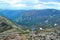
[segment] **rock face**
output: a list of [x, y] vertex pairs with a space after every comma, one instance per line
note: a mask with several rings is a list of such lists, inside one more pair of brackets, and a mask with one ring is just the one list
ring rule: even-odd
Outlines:
[[[35, 36], [31, 35], [33, 36], [28, 35], [28, 37], [25, 36], [21, 34], [17, 33], [15, 34], [11, 34], [7, 36], [4, 40], [60, 40], [60, 36], [57, 34], [49, 34], [42, 36], [44, 35], [37, 35]], [[29, 37], [31, 38], [28, 38]]]
[[10, 34], [12, 35], [8, 35], [4, 40], [26, 40], [26, 37], [22, 35], [18, 34]]

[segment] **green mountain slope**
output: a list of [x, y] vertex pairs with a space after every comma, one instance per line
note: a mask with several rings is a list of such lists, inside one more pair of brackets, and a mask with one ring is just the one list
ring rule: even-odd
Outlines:
[[0, 38], [3, 38], [3, 36], [6, 36], [10, 34], [16, 33], [20, 32], [19, 33], [24, 31], [14, 23], [6, 18], [2, 16], [0, 16]]

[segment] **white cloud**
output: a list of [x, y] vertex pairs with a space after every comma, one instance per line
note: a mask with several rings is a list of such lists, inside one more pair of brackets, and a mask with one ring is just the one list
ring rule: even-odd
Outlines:
[[21, 8], [26, 7], [28, 6], [25, 4], [14, 4], [10, 6], [15, 7], [23, 7]]
[[[7, 6], [14, 7], [27, 7], [27, 5], [25, 4], [20, 3], [24, 1], [21, 0], [0, 0], [0, 3], [2, 1], [2, 3], [6, 3], [10, 5]], [[16, 3], [21, 2], [18, 4]]]
[[43, 4], [60, 4], [60, 3], [56, 2], [40, 2]]
[[28, 2], [35, 4], [41, 2], [38, 0], [25, 0]]
[[41, 9], [45, 7], [44, 6], [43, 4], [36, 4], [38, 5], [34, 5], [33, 8], [37, 9]]
[[[6, 8], [9, 6], [11, 8], [17, 8], [15, 9], [20, 8], [18, 9], [23, 8], [21, 9], [26, 8], [31, 9], [29, 8], [34, 9], [40, 9], [51, 8], [60, 9], [60, 3], [58, 2], [42, 2], [38, 0], [0, 0], [0, 4], [2, 4], [4, 6], [6, 6]], [[5, 3], [7, 4], [9, 5], [7, 6], [8, 5], [4, 5]], [[0, 6], [1, 8], [3, 7], [1, 6]]]
[[10, 4], [16, 4], [18, 2], [22, 2], [22, 0], [0, 0], [0, 1]]
[[34, 5], [34, 8], [37, 9], [42, 9], [51, 8], [56, 9], [60, 9], [60, 3], [56, 2], [41, 2], [38, 4]]

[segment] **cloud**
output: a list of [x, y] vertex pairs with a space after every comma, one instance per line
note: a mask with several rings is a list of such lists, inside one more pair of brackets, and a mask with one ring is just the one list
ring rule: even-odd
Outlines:
[[19, 7], [24, 8], [22, 7], [27, 7], [27, 5], [25, 4], [14, 4], [10, 6], [15, 7]]
[[11, 4], [16, 4], [18, 2], [22, 2], [22, 0], [0, 0], [0, 2]]
[[[28, 6], [24, 3], [25, 4], [21, 3], [24, 1], [20, 0], [0, 0], [0, 8], [5, 8], [3, 9], [7, 8], [11, 8], [9, 9], [13, 8], [11, 9], [16, 8], [17, 10], [17, 8], [21, 9], [19, 8], [24, 8]], [[8, 5], [7, 6], [7, 4], [8, 4]], [[3, 7], [4, 6], [6, 7]]]
[[57, 5], [55, 4], [60, 4], [59, 2], [40, 2], [43, 4], [52, 4]]
[[0, 9], [44, 9], [49, 8], [60, 9], [60, 3], [58, 2], [52, 2], [54, 1], [47, 2], [43, 2], [39, 0], [0, 0]]
[[36, 9], [43, 9], [45, 6], [42, 4], [36, 4], [38, 5], [34, 5], [33, 8]]
[[42, 9], [51, 8], [56, 9], [60, 9], [60, 3], [56, 2], [41, 2], [38, 4], [34, 5], [34, 8], [37, 9]]
[[25, 0], [28, 2], [35, 4], [39, 3], [39, 0]]

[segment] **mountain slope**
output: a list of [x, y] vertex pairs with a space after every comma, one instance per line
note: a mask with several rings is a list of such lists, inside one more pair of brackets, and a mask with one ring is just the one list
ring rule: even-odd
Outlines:
[[52, 27], [55, 25], [60, 25], [60, 10], [52, 9], [46, 9], [42, 10], [6, 10], [0, 11], [2, 13], [0, 15], [4, 16], [16, 23], [20, 25], [23, 25], [28, 27], [29, 26], [33, 27], [34, 26], [47, 27], [51, 26]]
[[[18, 27], [19, 26], [6, 18], [2, 16], [0, 16], [0, 28], [2, 28], [3, 31], [5, 28], [6, 30], [9, 28], [10, 28], [10, 27], [14, 29], [19, 29], [21, 31], [23, 30], [20, 27]], [[6, 28], [7, 28], [7, 29]], [[0, 31], [1, 31], [1, 30]]]
[[48, 9], [44, 10], [34, 10], [26, 11], [22, 14], [21, 15], [23, 16], [19, 16], [16, 20], [17, 23], [22, 25], [33, 26], [40, 26], [41, 28], [41, 26], [45, 27], [54, 26], [55, 24], [58, 25], [56, 24], [60, 25], [60, 10], [51, 9]]

